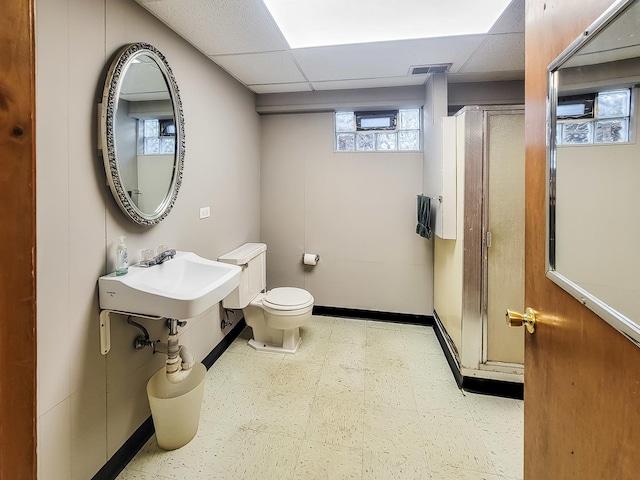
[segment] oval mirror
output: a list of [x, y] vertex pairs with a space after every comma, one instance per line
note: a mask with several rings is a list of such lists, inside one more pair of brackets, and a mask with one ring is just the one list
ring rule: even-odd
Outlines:
[[635, 205], [640, 187], [640, 44], [640, 0], [618, 0], [549, 66], [548, 139], [549, 184], [548, 217], [547, 276], [640, 347], [640, 244], [637, 239], [640, 234], [640, 216]]
[[119, 207], [132, 220], [138, 224], [149, 226], [157, 224], [165, 218], [173, 207], [181, 184], [185, 149], [183, 112], [178, 88], [172, 72], [164, 56], [153, 46], [143, 43], [136, 43], [125, 46], [118, 52], [107, 74], [100, 111], [100, 138], [108, 184]]

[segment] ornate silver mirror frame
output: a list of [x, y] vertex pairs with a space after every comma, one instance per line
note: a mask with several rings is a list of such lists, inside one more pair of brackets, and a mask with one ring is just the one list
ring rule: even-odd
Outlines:
[[[123, 47], [116, 55], [108, 71], [104, 88], [102, 102], [99, 106], [100, 117], [99, 138], [108, 185], [120, 209], [132, 220], [139, 225], [150, 226], [156, 225], [166, 217], [174, 206], [182, 181], [185, 146], [183, 109], [176, 80], [163, 54], [153, 46], [145, 43], [135, 43]], [[131, 65], [145, 63], [153, 67], [153, 62], [164, 79], [167, 90], [161, 94], [169, 99], [173, 124], [171, 128], [175, 130], [175, 144], [172, 163], [167, 166], [167, 177], [164, 181], [168, 187], [165, 193], [161, 190], [161, 201], [147, 209], [142, 209], [132, 197], [139, 193], [127, 189], [124, 185], [122, 167], [118, 152], [118, 131], [117, 124], [118, 112], [124, 80], [128, 72], [133, 70]], [[139, 152], [133, 152], [131, 156], [137, 156]], [[138, 130], [131, 135], [138, 135]], [[138, 137], [135, 143], [141, 142]]]
[[[621, 53], [619, 57], [609, 56], [618, 46], [610, 44], [614, 30], [603, 33], [603, 46], [592, 42], [608, 27], [616, 28], [629, 22], [629, 16], [616, 24], [616, 20], [622, 19], [626, 11], [631, 15], [637, 15], [636, 8], [630, 9], [638, 0], [618, 0], [579, 37], [570, 44], [548, 68], [547, 133], [547, 161], [548, 167], [547, 196], [548, 200], [547, 219], [547, 277], [574, 297], [634, 343], [640, 347], [640, 314], [627, 306], [622, 310], [616, 302], [603, 298], [598, 287], [576, 279], [572, 274], [557, 270], [559, 258], [568, 251], [565, 244], [559, 257], [559, 236], [568, 234], [567, 227], [563, 224], [564, 231], [558, 227], [558, 209], [559, 202], [557, 132], [558, 98], [561, 88], [560, 71], [572, 69], [579, 77], [590, 68], [598, 67], [607, 73], [599, 79], [602, 85], [609, 84], [613, 86], [617, 83], [635, 85], [640, 77], [640, 69], [636, 68], [635, 74], [627, 78], [618, 74], [611, 62], [623, 60], [630, 62], [640, 56], [634, 53], [639, 45], [631, 39], [625, 46], [631, 54]], [[608, 202], [607, 207], [612, 211], [618, 208], [636, 211], [636, 206], [629, 204], [616, 206], [610, 198], [601, 198], [589, 191], [589, 187], [582, 184], [581, 188], [591, 194], [591, 202]], [[600, 250], [613, 248], [602, 239], [601, 249], [593, 249], [593, 256], [582, 258], [587, 271], [603, 259], [598, 257]], [[603, 229], [611, 228], [605, 218], [592, 218], [592, 230], [587, 233], [597, 237]], [[631, 285], [607, 284], [607, 288], [629, 290], [623, 295], [634, 296], [638, 281], [634, 280]], [[585, 57], [594, 56], [601, 50], [606, 56], [596, 61], [592, 59], [577, 60], [580, 53]], [[634, 144], [640, 142], [640, 138], [632, 133], [637, 127], [637, 120], [631, 120], [629, 138], [634, 135]], [[637, 31], [617, 32], [616, 41], [620, 42], [625, 36], [633, 37]], [[609, 276], [617, 277], [616, 266], [607, 264]], [[631, 95], [631, 116], [637, 114], [633, 110], [635, 93]], [[629, 253], [635, 261], [638, 250], [633, 248]], [[631, 232], [619, 231], [618, 235], [628, 236]], [[590, 205], [587, 201], [582, 208], [588, 211]], [[599, 161], [611, 160], [600, 156]], [[581, 157], [586, 158], [586, 149]], [[624, 48], [618, 47], [623, 53]]]

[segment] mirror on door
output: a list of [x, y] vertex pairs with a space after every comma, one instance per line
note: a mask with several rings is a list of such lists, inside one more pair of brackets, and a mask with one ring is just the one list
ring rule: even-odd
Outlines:
[[640, 210], [637, 206], [640, 189], [640, 123], [637, 116], [640, 111], [640, 1], [623, 0], [617, 2], [558, 57], [549, 67], [548, 137], [549, 191], [548, 218], [548, 263], [547, 276], [640, 347]]

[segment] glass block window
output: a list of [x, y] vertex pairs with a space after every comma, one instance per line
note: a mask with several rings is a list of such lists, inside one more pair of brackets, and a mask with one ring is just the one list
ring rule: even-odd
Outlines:
[[598, 118], [627, 117], [629, 116], [630, 108], [630, 90], [626, 89], [617, 91], [603, 92], [597, 95], [597, 114]]
[[159, 137], [160, 130], [159, 125], [159, 120], [156, 119], [152, 120], [144, 120], [144, 134], [145, 138], [150, 137]]
[[375, 133], [357, 133], [356, 149], [359, 151], [375, 151]]
[[397, 150], [396, 142], [397, 138], [397, 133], [380, 133], [376, 135], [376, 150]]
[[160, 137], [160, 153], [165, 154], [173, 154], [175, 151], [175, 137]]
[[398, 146], [399, 150], [414, 151], [419, 150], [420, 146], [420, 136], [418, 130], [410, 130], [406, 131], [398, 131]]
[[595, 137], [595, 143], [609, 143], [628, 142], [629, 140], [628, 136], [629, 132], [629, 120], [627, 116], [626, 118], [613, 119], [609, 120], [603, 120], [596, 122]]
[[593, 137], [592, 133], [593, 127], [593, 122], [577, 122], [573, 123], [565, 123], [563, 126], [561, 140], [562, 138], [562, 144], [586, 144], [593, 143]]
[[355, 129], [355, 117], [353, 112], [336, 112], [336, 132], [353, 132]]
[[421, 109], [399, 109], [398, 114], [398, 122], [395, 130], [372, 130], [365, 132], [356, 132], [355, 112], [335, 112], [335, 151], [340, 152], [387, 152], [410, 151], [420, 151], [420, 133]]
[[139, 140], [138, 145], [138, 154], [148, 155], [157, 154], [174, 154], [176, 149], [175, 140], [175, 125], [173, 120], [147, 119], [138, 121], [138, 134]]
[[355, 137], [353, 133], [340, 133], [336, 135], [336, 151], [353, 151], [355, 143]]
[[415, 130], [419, 129], [420, 125], [420, 118], [419, 113], [421, 112], [417, 109], [413, 109], [409, 110], [399, 110], [400, 124], [400, 130]]
[[160, 144], [159, 137], [144, 137], [144, 154], [160, 154]]
[[596, 108], [592, 119], [568, 120], [558, 120], [556, 142], [559, 145], [604, 144], [617, 143], [626, 143], [630, 141], [629, 133], [631, 110], [631, 89], [626, 89], [615, 90], [596, 93]]

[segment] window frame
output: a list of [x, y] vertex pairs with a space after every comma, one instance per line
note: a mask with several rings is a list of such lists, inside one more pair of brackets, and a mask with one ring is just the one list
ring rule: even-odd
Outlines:
[[[556, 146], [560, 148], [588, 146], [596, 146], [619, 145], [631, 144], [636, 142], [636, 134], [635, 130], [636, 126], [635, 109], [636, 96], [637, 92], [635, 87], [618, 87], [589, 93], [584, 95], [585, 98], [592, 94], [594, 99], [592, 111], [590, 115], [583, 118], [570, 118], [557, 116], [556, 123]], [[613, 116], [602, 116], [598, 106], [598, 97], [602, 94], [607, 94], [625, 91], [629, 93], [628, 115]], [[625, 141], [616, 141], [600, 142], [596, 141], [597, 127], [600, 122], [626, 120], [627, 126], [627, 137]], [[564, 141], [565, 128], [570, 125], [589, 125], [589, 141], [578, 143], [568, 143]], [[565, 98], [577, 98], [580, 96], [570, 96]]]
[[[422, 107], [391, 109], [384, 110], [380, 109], [367, 111], [345, 110], [334, 110], [333, 115], [334, 132], [333, 139], [334, 153], [418, 153], [423, 151], [422, 114]], [[372, 128], [362, 127], [358, 128], [357, 117], [375, 118], [376, 114], [382, 118], [395, 118], [395, 127]], [[418, 137], [416, 149], [400, 149], [400, 135], [404, 132], [416, 132]], [[417, 128], [406, 128], [402, 120], [402, 112], [415, 111], [415, 118], [417, 122]], [[351, 114], [351, 129], [339, 129], [338, 116]], [[390, 143], [395, 143], [395, 148], [383, 148]], [[390, 142], [389, 134], [394, 136], [393, 142]], [[340, 146], [346, 144], [346, 149]], [[385, 136], [388, 141], [384, 142]]]

